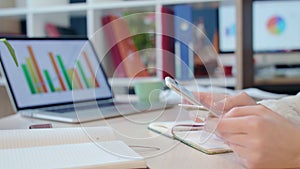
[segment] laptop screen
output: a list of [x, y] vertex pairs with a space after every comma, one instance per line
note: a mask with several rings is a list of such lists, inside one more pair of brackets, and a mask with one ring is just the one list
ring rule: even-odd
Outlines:
[[[300, 50], [300, 42], [299, 38], [300, 30], [300, 11], [299, 9], [300, 5], [300, 1], [290, 0], [274, 0], [270, 1], [253, 1], [253, 47], [255, 52], [272, 52], [281, 51]], [[235, 51], [236, 47], [236, 25], [235, 16], [236, 14], [234, 5], [220, 5], [219, 12], [219, 44], [221, 52], [231, 52]]]
[[8, 51], [4, 45], [0, 43], [0, 53], [1, 63], [11, 92], [16, 105], [17, 109], [21, 109], [69, 103], [80, 101], [87, 101], [91, 100], [112, 98], [112, 93], [106, 77], [90, 41], [86, 39], [10, 39], [9, 41], [15, 50], [19, 63], [19, 67], [16, 67]]

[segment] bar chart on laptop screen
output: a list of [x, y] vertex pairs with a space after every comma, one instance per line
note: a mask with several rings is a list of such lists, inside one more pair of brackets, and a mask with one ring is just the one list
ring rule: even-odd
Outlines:
[[86, 89], [99, 88], [101, 83], [96, 79], [94, 67], [87, 52], [83, 50], [79, 55], [77, 60], [74, 61], [63, 60], [63, 56], [61, 54], [54, 51], [49, 51], [41, 56], [37, 56], [32, 46], [28, 45], [27, 50], [30, 56], [26, 56], [24, 61], [21, 65], [24, 77], [25, 77], [28, 88], [32, 94], [41, 94], [48, 93], [69, 91]]

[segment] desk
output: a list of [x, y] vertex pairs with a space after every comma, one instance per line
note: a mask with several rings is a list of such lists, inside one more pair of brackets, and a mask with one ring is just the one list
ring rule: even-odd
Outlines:
[[[152, 169], [180, 169], [187, 168], [191, 169], [195, 168], [199, 169], [203, 168], [204, 169], [245, 169], [237, 161], [234, 154], [232, 153], [213, 155], [207, 155], [184, 144], [153, 132], [147, 129], [148, 123], [152, 121], [161, 121], [181, 119], [188, 117], [188, 113], [185, 111], [181, 111], [177, 106], [163, 111], [156, 111], [132, 115], [125, 117], [120, 117], [79, 124], [71, 124], [56, 122], [51, 122], [53, 126], [57, 128], [62, 127], [72, 127], [105, 126], [110, 126], [115, 130], [117, 137], [125, 142], [130, 146], [142, 146], [157, 147], [161, 150], [149, 149], [140, 149], [132, 148], [146, 158], [148, 166]], [[28, 128], [28, 126], [34, 124], [49, 123], [50, 121], [21, 117], [19, 114], [14, 114], [7, 116], [0, 119], [0, 129], [15, 129]]]

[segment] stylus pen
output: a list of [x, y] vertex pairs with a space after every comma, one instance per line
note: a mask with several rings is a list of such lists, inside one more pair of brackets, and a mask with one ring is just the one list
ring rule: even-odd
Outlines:
[[186, 109], [193, 110], [209, 110], [203, 106], [199, 105], [185, 104], [179, 104], [177, 105]]

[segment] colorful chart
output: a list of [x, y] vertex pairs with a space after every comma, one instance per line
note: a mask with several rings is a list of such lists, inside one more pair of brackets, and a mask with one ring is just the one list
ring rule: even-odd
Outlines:
[[[70, 91], [78, 89], [89, 88], [96, 88], [101, 86], [95, 76], [91, 63], [86, 52], [85, 51], [81, 52], [84, 59], [84, 63], [88, 70], [83, 69], [82, 63], [79, 61], [76, 62], [76, 68], [66, 68], [60, 55], [56, 53], [56, 56], [51, 52], [48, 53], [55, 75], [51, 75], [55, 78], [51, 78], [49, 70], [45, 69], [41, 70], [39, 66], [31, 46], [26, 46], [30, 56], [25, 58], [26, 64], [25, 63], [21, 65], [22, 67], [23, 73], [26, 79], [29, 88], [32, 94], [44, 93], [53, 92]], [[57, 78], [59, 82], [59, 86], [55, 86], [52, 79]], [[90, 77], [87, 76], [89, 73]]]
[[282, 17], [278, 16], [273, 16], [268, 20], [267, 25], [267, 30], [273, 35], [279, 35], [283, 33], [286, 27], [286, 23], [284, 19]]

